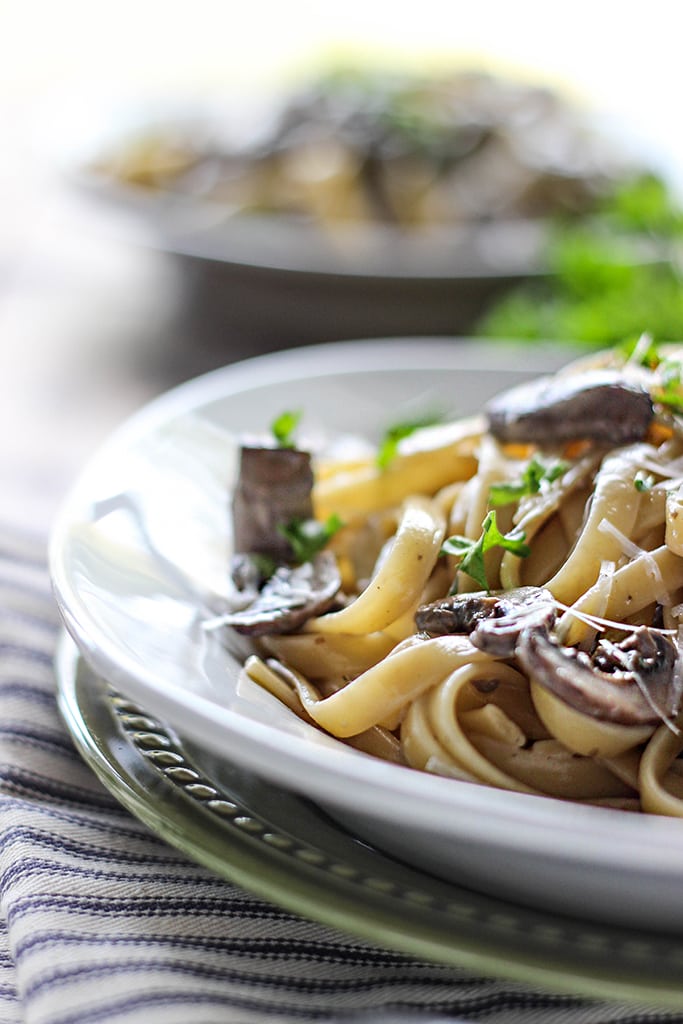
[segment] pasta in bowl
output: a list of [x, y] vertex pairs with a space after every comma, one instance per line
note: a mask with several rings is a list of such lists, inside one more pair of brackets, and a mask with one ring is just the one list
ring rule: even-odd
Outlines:
[[631, 352], [611, 352], [570, 364], [556, 374], [512, 389], [489, 401], [481, 414], [453, 422], [404, 425], [388, 460], [371, 451], [344, 458], [313, 455], [297, 448], [293, 438], [244, 445], [233, 505], [235, 538], [233, 606], [215, 623], [249, 637], [254, 649], [246, 664], [247, 674], [306, 721], [362, 751], [420, 770], [505, 790], [683, 818], [682, 733], [683, 653], [680, 617], [683, 612], [683, 449], [681, 369], [682, 348], [657, 349], [645, 335]]
[[[490, 467], [492, 483], [504, 482], [486, 455], [498, 447], [510, 462], [504, 498], [521, 485], [548, 500], [566, 489], [591, 448], [608, 456], [638, 445], [651, 445], [664, 476], [645, 465], [623, 492], [640, 503], [674, 500], [676, 475], [675, 361], [650, 368], [632, 357], [629, 370], [656, 387], [644, 441], [582, 441], [575, 451], [535, 451], [539, 468], [523, 442], [494, 442], [485, 427], [491, 400], [540, 373], [550, 374], [576, 356], [576, 350], [538, 346], [531, 367], [528, 347], [458, 339], [389, 339], [320, 345], [251, 359], [188, 382], [144, 407], [115, 433], [82, 471], [53, 526], [50, 548], [51, 578], [62, 619], [87, 663], [116, 689], [190, 744], [198, 765], [216, 772], [224, 761], [305, 796], [342, 822], [352, 833], [414, 866], [483, 892], [577, 916], [678, 932], [683, 908], [680, 820], [670, 814], [634, 813], [641, 791], [546, 796], [536, 777], [515, 791], [479, 778], [475, 784], [434, 750], [412, 768], [398, 743], [408, 701], [393, 715], [351, 736], [335, 737], [317, 725], [309, 712], [336, 692], [352, 696], [367, 673], [413, 663], [411, 644], [441, 659], [444, 678], [464, 668], [497, 672], [498, 686], [463, 680], [457, 720], [468, 743], [492, 764], [504, 716], [516, 722], [527, 743], [504, 745], [513, 757], [496, 765], [523, 782], [518, 761], [557, 749], [535, 706], [530, 712], [536, 732], [516, 711], [517, 657], [482, 651], [474, 631], [442, 635], [416, 627], [414, 612], [445, 599], [457, 579], [457, 597], [489, 600], [531, 589], [536, 625], [542, 625], [547, 609], [534, 599], [547, 588], [535, 559], [490, 543], [499, 536], [532, 548], [553, 535], [559, 513], [548, 514], [548, 527], [525, 522], [522, 541], [512, 520], [533, 495], [475, 510], [474, 495]], [[625, 774], [648, 747], [659, 788], [674, 800], [678, 721], [665, 702], [672, 686], [653, 691], [669, 723], [641, 723], [653, 735], [610, 759]], [[265, 428], [286, 408], [302, 411], [291, 462], [298, 467], [293, 481], [281, 476], [285, 505], [274, 503], [272, 479], [263, 490], [259, 464]], [[258, 561], [271, 582], [244, 572], [240, 586], [230, 581], [232, 552], [250, 550], [260, 530], [296, 546], [305, 557], [293, 561], [277, 552]], [[676, 646], [676, 585], [664, 576], [643, 622], [654, 634]], [[407, 609], [370, 633], [362, 621], [371, 611], [357, 600], [374, 578]], [[595, 635], [622, 645], [629, 632], [599, 631], [612, 614], [607, 605], [583, 610]], [[256, 436], [256, 474], [237, 473], [247, 438]], [[404, 598], [426, 551], [432, 563], [423, 591]], [[617, 579], [627, 555], [612, 560], [599, 549], [601, 576]], [[253, 632], [242, 637], [225, 617], [249, 611]], [[635, 531], [629, 541], [658, 561], [658, 544]], [[549, 635], [571, 622], [554, 596]], [[519, 581], [499, 587], [502, 559], [519, 567]], [[267, 674], [276, 696], [251, 677], [254, 667]], [[484, 545], [482, 528], [489, 511], [497, 513]], [[482, 548], [487, 587], [475, 580]], [[274, 632], [269, 618], [287, 617], [286, 631]], [[570, 759], [594, 773], [592, 759], [579, 754]], [[496, 733], [488, 738], [480, 720], [494, 717]], [[277, 460], [286, 437], [279, 428], [280, 441], [268, 445]], [[305, 685], [311, 705], [305, 711], [297, 687]], [[472, 528], [453, 513], [472, 509]], [[425, 425], [432, 413], [446, 410], [446, 420]], [[404, 577], [394, 570], [400, 552], [406, 557]], [[240, 517], [237, 509], [246, 496], [252, 514]], [[504, 619], [502, 606], [487, 620], [490, 627]], [[285, 577], [290, 600], [273, 588]], [[601, 403], [608, 425], [617, 421], [610, 407]], [[260, 611], [248, 597], [251, 589], [263, 599]], [[360, 620], [352, 632], [348, 616], [353, 607]], [[388, 422], [402, 422], [381, 442]], [[582, 521], [584, 500], [570, 521]], [[382, 758], [369, 743], [383, 742]]]

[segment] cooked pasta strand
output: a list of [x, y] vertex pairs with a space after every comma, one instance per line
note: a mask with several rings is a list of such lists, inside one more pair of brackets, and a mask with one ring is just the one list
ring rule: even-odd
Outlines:
[[415, 496], [405, 503], [395, 538], [386, 558], [364, 591], [342, 610], [310, 620], [306, 627], [309, 632], [363, 634], [382, 630], [394, 622], [417, 602], [434, 567], [445, 535], [445, 523], [443, 517], [432, 501]]

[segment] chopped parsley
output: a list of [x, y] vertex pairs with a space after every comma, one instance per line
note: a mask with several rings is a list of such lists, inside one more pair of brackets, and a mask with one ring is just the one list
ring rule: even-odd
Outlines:
[[249, 557], [263, 582], [268, 579], [273, 575], [279, 565], [273, 557], [263, 553], [257, 552], [251, 554]]
[[658, 368], [660, 376], [659, 382], [652, 390], [652, 397], [655, 402], [665, 407], [672, 412], [683, 413], [683, 385], [682, 374], [683, 368], [680, 362], [670, 359], [665, 359], [660, 363]]
[[291, 545], [296, 562], [300, 564], [312, 561], [316, 554], [322, 550], [336, 533], [344, 525], [338, 514], [331, 514], [323, 524], [315, 519], [294, 519], [287, 523], [278, 525], [278, 531]]
[[520, 557], [527, 557], [531, 550], [525, 542], [525, 532], [515, 529], [503, 535], [498, 528], [495, 510], [490, 510], [482, 523], [482, 534], [476, 541], [460, 536], [453, 536], [445, 540], [440, 553], [460, 558], [457, 570], [466, 573], [480, 585], [483, 590], [490, 592], [490, 587], [487, 579], [484, 558], [486, 552], [495, 547], [499, 547]]
[[412, 420], [402, 421], [393, 425], [387, 429], [380, 442], [376, 458], [376, 464], [381, 470], [385, 470], [396, 457], [400, 441], [423, 428], [435, 425], [443, 421], [443, 416], [439, 414], [429, 414]]
[[615, 347], [615, 352], [620, 353], [627, 362], [634, 362], [638, 365], [651, 370], [656, 369], [662, 361], [662, 357], [660, 345], [656, 343], [648, 333], [644, 333], [636, 340], [628, 340]]
[[527, 465], [519, 480], [494, 484], [490, 487], [489, 494], [490, 503], [495, 507], [509, 504], [525, 496], [536, 494], [563, 475], [569, 467], [568, 463], [562, 460], [557, 460], [549, 464], [545, 464], [534, 456]]
[[634, 481], [635, 489], [639, 492], [646, 492], [652, 489], [655, 482], [655, 478], [653, 475], [640, 470], [635, 474]]
[[683, 366], [679, 360], [667, 356], [664, 348], [653, 341], [650, 335], [644, 333], [637, 342], [620, 346], [617, 350], [629, 361], [633, 361], [653, 373], [654, 383], [650, 385], [650, 392], [653, 401], [672, 413], [683, 413]]
[[279, 448], [296, 448], [294, 434], [299, 424], [302, 415], [301, 411], [283, 411], [271, 424], [271, 432]]
[[477, 335], [543, 341], [555, 339], [601, 347], [620, 343], [624, 338], [638, 338], [645, 326], [657, 339], [676, 340], [683, 336], [683, 297], [676, 248], [683, 236], [683, 212], [674, 193], [652, 175], [645, 175], [615, 189], [611, 198], [600, 202], [592, 217], [558, 220], [550, 230], [546, 250], [548, 275], [522, 283], [492, 305], [475, 328]]

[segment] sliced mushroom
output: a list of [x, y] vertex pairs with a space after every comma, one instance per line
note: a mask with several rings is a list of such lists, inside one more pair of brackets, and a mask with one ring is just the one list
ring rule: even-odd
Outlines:
[[672, 719], [678, 712], [681, 699], [681, 675], [678, 669], [678, 649], [669, 637], [648, 627], [637, 627], [621, 644], [603, 640], [591, 656], [574, 648], [562, 647], [545, 629], [530, 629], [521, 633], [515, 653], [522, 666], [532, 679], [578, 711], [600, 720], [626, 725], [651, 724]]
[[549, 591], [535, 587], [522, 587], [495, 595], [490, 595], [482, 592], [450, 596], [417, 609], [415, 618], [417, 630], [435, 635], [467, 634], [474, 646], [493, 656], [509, 657], [513, 654], [521, 631], [533, 628], [551, 628], [555, 620], [555, 600]]
[[293, 632], [312, 616], [321, 614], [330, 609], [341, 586], [341, 580], [336, 560], [332, 553], [323, 551], [317, 554], [313, 561], [304, 563], [296, 567], [280, 566], [266, 582], [251, 602], [245, 607], [228, 613], [221, 617], [221, 624], [230, 626], [239, 633], [254, 637]]
[[546, 377], [510, 390], [493, 399], [486, 408], [490, 432], [501, 442], [539, 443], [546, 446], [574, 440], [589, 440], [619, 445], [626, 445], [643, 439], [654, 416], [654, 408], [649, 392], [637, 382], [626, 380], [623, 375], [611, 370], [593, 370], [581, 374]]
[[278, 531], [278, 526], [296, 519], [309, 519], [313, 517], [312, 496], [313, 476], [310, 453], [296, 449], [243, 446], [240, 455], [239, 475], [232, 502], [234, 541], [234, 552], [265, 555], [279, 564], [292, 560], [292, 551], [288, 540]]
[[244, 553], [237, 553], [232, 557], [231, 576], [239, 595], [243, 596], [243, 604], [247, 599], [251, 600], [258, 592], [267, 578], [264, 568], [257, 557]]

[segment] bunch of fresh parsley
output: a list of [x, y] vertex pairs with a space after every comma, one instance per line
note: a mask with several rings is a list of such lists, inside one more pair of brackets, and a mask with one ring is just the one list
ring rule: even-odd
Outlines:
[[622, 186], [602, 202], [592, 218], [573, 223], [557, 223], [550, 231], [547, 248], [548, 274], [528, 282], [508, 293], [485, 315], [475, 331], [480, 336], [529, 340], [558, 340], [605, 347], [640, 335], [644, 329], [661, 341], [683, 338], [683, 282], [679, 265], [679, 251], [683, 245], [683, 213], [665, 182], [654, 174], [644, 174]]

